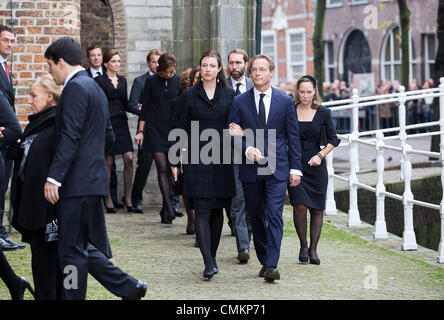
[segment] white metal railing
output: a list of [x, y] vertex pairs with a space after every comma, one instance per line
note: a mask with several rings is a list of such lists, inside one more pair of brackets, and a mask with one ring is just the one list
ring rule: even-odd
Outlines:
[[[404, 211], [404, 226], [402, 250], [417, 250], [416, 238], [413, 227], [413, 205], [439, 210], [441, 222], [441, 233], [437, 259], [437, 263], [444, 263], [444, 76], [440, 81], [439, 88], [412, 91], [406, 92], [404, 87], [400, 86], [400, 92], [391, 94], [366, 97], [359, 97], [357, 89], [353, 89], [352, 98], [325, 103], [322, 105], [330, 107], [332, 111], [338, 110], [351, 109], [351, 133], [338, 135], [343, 140], [338, 147], [349, 146], [349, 154], [350, 170], [348, 178], [335, 174], [333, 166], [333, 150], [327, 155], [326, 160], [329, 179], [327, 193], [325, 215], [337, 215], [336, 203], [334, 199], [334, 179], [348, 182], [350, 195], [349, 200], [348, 223], [349, 227], [361, 225], [358, 204], [358, 187], [363, 188], [376, 194], [376, 215], [375, 230], [373, 235], [374, 239], [386, 239], [388, 235], [386, 226], [384, 209], [385, 197], [389, 197], [403, 202]], [[415, 200], [411, 188], [412, 173], [411, 154], [439, 158], [441, 162], [441, 179], [443, 191], [443, 196], [439, 205]], [[368, 106], [375, 106], [389, 103], [399, 103], [399, 127], [385, 129], [360, 132], [358, 126], [360, 108]], [[439, 98], [439, 104], [440, 120], [436, 121], [406, 126], [406, 101], [426, 98], [428, 97]], [[383, 180], [384, 168], [384, 149], [394, 150], [401, 153], [401, 178], [404, 182], [404, 191], [402, 196], [386, 191]], [[358, 144], [364, 144], [375, 148], [378, 181], [375, 187], [358, 182], [357, 174], [359, 170]], [[440, 135], [440, 153], [421, 150], [415, 150], [407, 142], [408, 138]], [[407, 130], [417, 128], [430, 127], [440, 125], [440, 131], [408, 135]], [[383, 141], [397, 139], [401, 142], [399, 147], [387, 145]], [[400, 131], [398, 135], [384, 138], [384, 133]], [[360, 136], [376, 135], [375, 139], [369, 139], [363, 140]]]

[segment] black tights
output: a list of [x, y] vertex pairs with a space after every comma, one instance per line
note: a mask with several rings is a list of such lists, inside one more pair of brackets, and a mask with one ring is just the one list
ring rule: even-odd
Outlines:
[[300, 241], [301, 249], [300, 256], [307, 256], [304, 252], [310, 255], [310, 257], [317, 259], [317, 245], [320, 238], [323, 220], [323, 211], [309, 208], [310, 214], [310, 245], [308, 248], [307, 237], [307, 207], [303, 205], [293, 205], [293, 219], [296, 230]]
[[160, 152], [154, 152], [154, 158], [156, 165], [158, 180], [159, 187], [162, 195], [163, 200], [163, 204], [162, 209], [167, 211], [170, 215], [174, 213], [170, 201], [170, 192], [171, 182], [170, 171], [168, 163], [167, 154]]
[[216, 255], [220, 240], [222, 231], [224, 218], [223, 213], [223, 208], [219, 208], [215, 209], [195, 209], [195, 228], [197, 241], [198, 241], [200, 250], [202, 254], [206, 270], [212, 269], [216, 261]]
[[18, 299], [19, 294], [20, 290], [20, 277], [16, 275], [7, 260], [3, 253], [3, 252], [0, 248], [0, 278], [4, 281], [10, 292], [12, 300], [13, 299], [14, 300]]

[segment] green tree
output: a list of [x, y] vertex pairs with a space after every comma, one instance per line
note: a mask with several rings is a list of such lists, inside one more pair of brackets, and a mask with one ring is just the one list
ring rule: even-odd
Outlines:
[[[317, 80], [320, 85], [324, 82], [324, 62], [323, 39], [324, 20], [326, 8], [326, 0], [318, 0], [317, 3], [315, 20], [315, 24], [312, 42], [313, 42], [314, 52], [314, 76]], [[323, 92], [322, 87], [318, 90], [322, 98]]]
[[401, 69], [401, 84], [407, 88], [409, 87], [408, 82], [409, 84], [409, 69], [410, 65], [409, 46], [409, 31], [410, 11], [407, 5], [407, 0], [398, 0], [399, 12], [400, 16], [401, 34], [401, 50], [402, 54]]

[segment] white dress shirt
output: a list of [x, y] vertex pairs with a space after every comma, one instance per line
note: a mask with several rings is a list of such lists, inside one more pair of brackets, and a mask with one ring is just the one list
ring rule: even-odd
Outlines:
[[[266, 94], [263, 98], [263, 100], [265, 108], [265, 117], [266, 123], [267, 123], [270, 110], [272, 93], [272, 87], [270, 86], [265, 92], [261, 92], [254, 87], [253, 91], [254, 93], [255, 104], [258, 115], [259, 113], [259, 108], [260, 94]], [[290, 174], [295, 174], [300, 176], [304, 176], [300, 170], [294, 169], [290, 169]], [[246, 150], [245, 154], [248, 159], [248, 150], [253, 146], [249, 146]]]
[[[65, 86], [74, 75], [83, 70], [84, 70], [84, 68], [81, 68], [77, 69], [72, 72], [65, 78], [64, 85]], [[61, 187], [61, 183], [56, 180], [52, 178], [48, 177], [47, 180], [49, 182], [50, 182], [55, 185], [59, 187]]]
[[91, 67], [89, 69], [93, 77], [94, 78], [100, 75], [98, 73], [99, 71], [101, 76], [102, 75], [104, 74], [103, 70], [101, 67], [100, 70], [97, 70]]
[[244, 76], [243, 75], [243, 79], [239, 82], [231, 77], [230, 78], [232, 86], [232, 87], [235, 91], [237, 87], [236, 84], [238, 83], [242, 84], [239, 86], [239, 90], [241, 94], [247, 91], [246, 81], [246, 77]]

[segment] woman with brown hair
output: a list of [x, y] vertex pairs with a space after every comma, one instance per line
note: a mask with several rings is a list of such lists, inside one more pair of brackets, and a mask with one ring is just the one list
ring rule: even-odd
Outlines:
[[166, 52], [159, 57], [156, 74], [148, 77], [146, 81], [143, 94], [142, 107], [138, 130], [134, 139], [136, 143], [141, 144], [145, 138], [148, 150], [153, 153], [158, 176], [158, 181], [163, 200], [163, 205], [160, 214], [162, 223], [171, 224], [175, 217], [169, 196], [171, 185], [171, 179], [168, 160], [168, 152], [170, 144], [168, 140], [168, 135], [171, 128], [171, 100], [179, 95], [180, 89], [180, 81], [175, 70], [177, 62], [175, 56]]
[[[234, 194], [234, 173], [232, 164], [225, 164], [222, 160], [224, 151], [222, 147], [216, 163], [212, 158], [209, 162], [200, 157], [196, 164], [190, 160], [191, 154], [201, 154], [206, 144], [203, 140], [198, 146], [198, 150], [191, 150], [188, 145], [184, 146], [187, 150], [185, 158], [187, 162], [183, 166], [183, 196], [191, 200], [195, 211], [195, 229], [196, 235], [205, 266], [203, 274], [205, 278], [210, 279], [219, 271], [216, 261], [216, 255], [220, 240], [224, 220], [223, 209], [231, 206], [231, 199]], [[223, 131], [226, 127], [229, 111], [234, 95], [234, 90], [226, 86], [226, 81], [220, 55], [217, 51], [212, 50], [204, 52], [200, 60], [200, 75], [198, 84], [183, 91], [179, 99], [180, 113], [177, 127], [185, 130], [190, 138], [192, 122], [199, 122], [199, 136], [205, 130], [210, 129], [218, 132], [220, 146], [223, 146]], [[175, 179], [177, 176], [177, 168], [172, 168]]]
[[[131, 136], [129, 131], [128, 122], [126, 111], [130, 111], [128, 107], [127, 82], [125, 77], [117, 74], [120, 69], [121, 60], [118, 51], [114, 50], [109, 50], [104, 53], [103, 62], [107, 69], [106, 73], [94, 79], [104, 91], [107, 96], [111, 123], [115, 139], [114, 143], [106, 158], [108, 170], [108, 190], [110, 182], [111, 170], [115, 155], [121, 154], [124, 162], [124, 170], [123, 174], [124, 182], [124, 195], [122, 201], [128, 212], [133, 212], [131, 200], [131, 187], [133, 175], [133, 146]], [[116, 213], [110, 194], [110, 191], [108, 191], [108, 196], [105, 201], [107, 213]]]
[[[293, 208], [293, 220], [300, 242], [299, 262], [306, 263], [310, 259], [310, 264], [321, 264], [317, 253], [317, 246], [321, 232], [326, 199], [326, 191], [328, 183], [328, 174], [324, 159], [330, 151], [341, 142], [337, 137], [330, 110], [322, 106], [318, 90], [318, 82], [312, 77], [306, 74], [297, 81], [295, 94], [296, 110], [302, 154], [301, 162], [303, 175], [300, 184], [295, 187], [288, 186], [290, 201]], [[307, 207], [311, 216], [310, 223], [310, 247], [307, 243]]]

